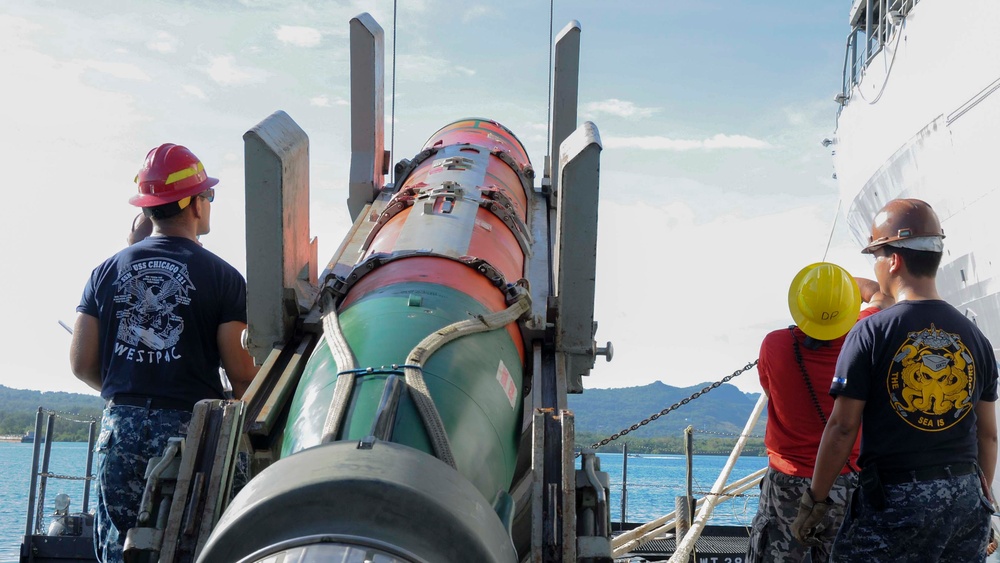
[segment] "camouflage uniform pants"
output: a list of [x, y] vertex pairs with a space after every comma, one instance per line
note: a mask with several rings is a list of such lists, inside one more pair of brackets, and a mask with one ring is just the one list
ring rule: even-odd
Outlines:
[[103, 412], [101, 432], [97, 444], [97, 506], [94, 531], [97, 557], [102, 563], [121, 563], [127, 530], [136, 525], [138, 509], [145, 485], [145, 473], [149, 458], [161, 456], [169, 437], [185, 435], [192, 413], [178, 410], [148, 410], [142, 407], [114, 406]]
[[819, 536], [823, 541], [823, 545], [810, 548], [801, 544], [792, 537], [791, 526], [797, 515], [799, 501], [811, 482], [810, 478], [786, 475], [769, 467], [762, 481], [758, 510], [753, 520], [747, 556], [747, 563], [799, 563], [810, 560], [814, 563], [826, 562], [829, 557], [831, 545], [844, 518], [847, 502], [857, 483], [857, 476], [853, 474], [839, 476], [830, 492], [830, 496], [835, 503], [827, 513], [826, 527], [819, 532]]
[[981, 489], [978, 475], [972, 474], [950, 478], [890, 485], [883, 485], [885, 504], [883, 511], [873, 508], [864, 490], [859, 489], [855, 494], [851, 509], [835, 541], [831, 561], [838, 562], [908, 563], [945, 562], [961, 563], [982, 562], [986, 560], [986, 547], [989, 534], [990, 514], [980, 496]]

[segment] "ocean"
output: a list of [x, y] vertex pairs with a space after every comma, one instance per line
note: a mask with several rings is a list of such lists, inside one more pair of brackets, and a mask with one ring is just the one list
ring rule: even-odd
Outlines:
[[[626, 520], [630, 522], [644, 522], [673, 511], [676, 496], [683, 494], [686, 483], [686, 463], [683, 455], [644, 454], [639, 457], [628, 457], [627, 484], [628, 497]], [[19, 555], [19, 547], [25, 528], [31, 467], [32, 444], [0, 442], [0, 474], [7, 476], [0, 484], [0, 563], [17, 563]], [[57, 443], [53, 443], [49, 472], [64, 475], [82, 476], [85, 472], [87, 449], [85, 443]], [[757, 507], [757, 494], [749, 494], [721, 503], [714, 511], [712, 523], [749, 525]], [[693, 487], [696, 496], [702, 496], [710, 490], [728, 457], [696, 455], [693, 461]], [[611, 519], [616, 522], [621, 518], [622, 454], [599, 454], [601, 470], [609, 474]], [[78, 511], [83, 498], [83, 481], [49, 480], [45, 512], [52, 513], [52, 498], [62, 491], [72, 498], [71, 511]], [[730, 476], [731, 482], [765, 466], [768, 460], [762, 457], [744, 457], [739, 460]], [[92, 489], [90, 507], [94, 508], [94, 493]]]
[[[676, 497], [685, 494], [686, 482], [686, 461], [684, 455], [656, 454], [629, 454], [627, 466], [627, 509], [624, 522], [646, 522], [674, 511]], [[757, 509], [758, 499], [758, 488], [751, 488], [742, 495], [722, 502], [715, 507], [710, 523], [717, 525], [749, 525]], [[693, 459], [692, 491], [696, 498], [704, 497], [711, 490], [729, 456], [695, 455]], [[623, 521], [621, 512], [623, 455], [600, 453], [601, 471], [608, 473], [610, 484], [609, 506], [611, 521]], [[744, 456], [738, 459], [726, 482], [732, 482], [765, 467], [767, 463], [767, 457]]]
[[[19, 548], [26, 526], [28, 492], [31, 474], [32, 444], [0, 442], [0, 475], [6, 476], [0, 482], [0, 554], [0, 563], [18, 562]], [[84, 476], [86, 472], [87, 443], [53, 442], [49, 466], [49, 474]], [[45, 513], [50, 515], [53, 511], [53, 500], [56, 494], [63, 492], [71, 497], [70, 512], [80, 512], [85, 482], [78, 480], [59, 480], [48, 478]], [[91, 490], [90, 509], [94, 509], [94, 491]]]

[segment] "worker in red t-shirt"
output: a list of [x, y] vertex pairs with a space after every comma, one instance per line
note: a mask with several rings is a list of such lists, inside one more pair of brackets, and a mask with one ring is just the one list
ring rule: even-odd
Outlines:
[[[834, 537], [844, 516], [843, 508], [857, 483], [855, 464], [859, 451], [857, 442], [830, 495], [839, 499], [840, 514], [830, 513], [829, 526], [821, 535], [822, 542], [817, 546], [804, 546], [792, 537], [791, 525], [797, 515], [799, 499], [810, 484], [817, 451], [827, 418], [833, 407], [833, 398], [827, 393], [844, 337], [857, 320], [869, 316], [892, 303], [880, 290], [876, 281], [854, 277], [841, 267], [830, 263], [816, 263], [803, 268], [793, 279], [788, 294], [789, 308], [796, 325], [769, 333], [761, 344], [758, 367], [761, 385], [769, 400], [765, 444], [769, 459], [769, 467], [762, 481], [758, 511], [754, 518], [748, 551], [748, 563], [805, 561], [811, 553], [812, 561], [827, 561]], [[862, 301], [872, 304], [861, 311]]]

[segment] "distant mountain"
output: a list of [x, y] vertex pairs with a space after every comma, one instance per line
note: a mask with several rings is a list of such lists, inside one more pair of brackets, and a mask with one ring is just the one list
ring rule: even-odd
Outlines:
[[[582, 394], [569, 395], [568, 407], [575, 412], [576, 434], [592, 434], [602, 437], [608, 437], [690, 396], [709, 384], [703, 384], [681, 388], [655, 382], [644, 386], [608, 389], [588, 389]], [[760, 393], [744, 393], [731, 384], [724, 384], [629, 434], [631, 438], [682, 437], [685, 426], [692, 425], [697, 432], [711, 432], [731, 435], [741, 432], [758, 398]], [[104, 404], [101, 398], [94, 395], [60, 392], [49, 392], [15, 389], [0, 385], [0, 434], [21, 434], [34, 428], [34, 420], [38, 407], [61, 412], [100, 417]], [[762, 436], [767, 414], [763, 413], [753, 434]], [[61, 431], [65, 440], [70, 438], [65, 433], [71, 431], [63, 426], [57, 426], [57, 440]], [[86, 437], [85, 432], [81, 434], [74, 431], [73, 435]]]
[[[592, 433], [606, 437], [625, 429], [679, 402], [706, 387], [708, 383], [682, 388], [670, 386], [659, 381], [644, 386], [608, 389], [588, 389], [582, 394], [569, 396], [568, 407], [574, 411], [577, 434]], [[739, 435], [759, 397], [760, 393], [744, 393], [731, 384], [723, 384], [628, 435], [635, 438], [680, 437], [687, 426], [692, 425], [696, 430]], [[762, 436], [766, 420], [766, 411], [761, 416], [752, 434]]]
[[[15, 389], [0, 385], [0, 435], [20, 435], [27, 431], [34, 429], [36, 413], [40, 407], [61, 413], [76, 415], [80, 418], [94, 417], [99, 419], [105, 403], [99, 396], [64, 392], [44, 392], [32, 390]], [[86, 441], [88, 429], [86, 425], [72, 423], [57, 418], [54, 425], [54, 441]]]

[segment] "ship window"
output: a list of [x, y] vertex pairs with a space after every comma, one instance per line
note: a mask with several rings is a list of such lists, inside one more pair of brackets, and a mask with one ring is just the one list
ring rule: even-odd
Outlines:
[[961, 280], [962, 282], [966, 282], [966, 276], [963, 268], [960, 271]]

